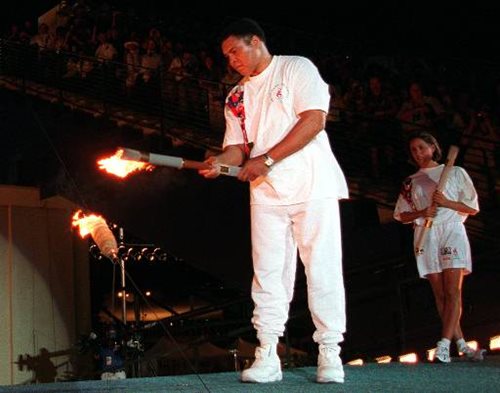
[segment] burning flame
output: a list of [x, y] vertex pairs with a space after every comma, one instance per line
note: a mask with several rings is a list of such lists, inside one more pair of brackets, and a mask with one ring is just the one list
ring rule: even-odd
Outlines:
[[72, 217], [72, 227], [78, 227], [80, 235], [83, 238], [92, 232], [93, 228], [98, 224], [102, 223], [106, 223], [103, 217], [98, 215], [92, 214], [85, 216], [81, 210], [78, 210]]
[[152, 171], [154, 168], [154, 166], [148, 163], [141, 162], [139, 161], [125, 160], [121, 158], [124, 152], [122, 149], [118, 149], [116, 153], [112, 157], [104, 158], [98, 161], [99, 169], [104, 170], [109, 173], [117, 176], [121, 178], [125, 178], [130, 174], [137, 171]]

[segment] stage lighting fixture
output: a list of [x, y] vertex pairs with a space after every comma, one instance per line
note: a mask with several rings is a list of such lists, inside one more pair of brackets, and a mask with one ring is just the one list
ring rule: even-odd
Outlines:
[[409, 363], [413, 364], [418, 362], [418, 358], [416, 353], [410, 353], [406, 354], [399, 356], [399, 362], [402, 363]]

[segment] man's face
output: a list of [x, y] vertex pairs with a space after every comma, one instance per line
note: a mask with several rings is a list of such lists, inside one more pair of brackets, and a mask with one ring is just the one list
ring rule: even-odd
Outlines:
[[229, 65], [236, 71], [243, 76], [248, 76], [254, 74], [258, 61], [258, 54], [259, 52], [257, 48], [258, 38], [254, 36], [250, 40], [243, 38], [232, 36], [230, 36], [222, 42], [222, 52], [228, 61]]

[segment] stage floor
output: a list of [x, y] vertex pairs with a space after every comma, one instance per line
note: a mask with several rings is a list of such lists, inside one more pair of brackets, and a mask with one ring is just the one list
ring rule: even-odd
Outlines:
[[30, 393], [47, 392], [68, 393], [77, 392], [136, 393], [183, 392], [187, 393], [218, 392], [236, 393], [243, 392], [305, 392], [309, 393], [324, 392], [449, 392], [457, 393], [466, 392], [500, 392], [500, 355], [490, 355], [483, 362], [477, 363], [458, 360], [449, 364], [435, 364], [423, 363], [408, 365], [396, 363], [384, 364], [369, 363], [362, 366], [345, 366], [346, 380], [344, 384], [316, 384], [315, 379], [316, 368], [312, 367], [289, 369], [285, 370], [283, 381], [269, 384], [244, 384], [239, 381], [239, 374], [235, 372], [128, 379], [116, 381], [81, 381], [19, 386], [8, 386], [0, 387], [0, 393]]

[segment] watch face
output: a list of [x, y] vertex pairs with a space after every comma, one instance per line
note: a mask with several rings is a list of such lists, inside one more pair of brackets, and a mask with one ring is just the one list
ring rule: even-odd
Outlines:
[[264, 163], [267, 167], [271, 167], [273, 165], [274, 161], [271, 157], [267, 156], [266, 157], [266, 158], [264, 162]]

